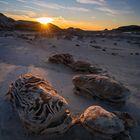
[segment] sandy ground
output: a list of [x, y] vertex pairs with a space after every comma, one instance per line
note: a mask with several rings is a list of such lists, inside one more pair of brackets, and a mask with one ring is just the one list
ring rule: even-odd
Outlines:
[[[78, 125], [71, 128], [66, 134], [59, 136], [36, 136], [29, 134], [23, 127], [15, 111], [11, 107], [10, 103], [4, 100], [4, 96], [8, 89], [9, 84], [17, 78], [21, 74], [29, 72], [42, 77], [49, 80], [52, 84], [62, 96], [66, 98], [70, 106], [71, 111], [75, 114], [79, 114], [83, 112], [88, 106], [97, 104], [102, 106], [106, 109], [111, 110], [109, 111], [116, 110], [126, 111], [132, 114], [137, 121], [137, 126], [131, 131], [131, 135], [133, 140], [140, 140], [140, 92], [140, 55], [136, 55], [134, 54], [138, 52], [140, 54], [140, 45], [135, 43], [136, 41], [131, 39], [111, 38], [85, 38], [81, 41], [74, 38], [71, 42], [71, 40], [60, 39], [52, 38], [42, 39], [31, 41], [14, 37], [0, 37], [0, 140], [27, 140], [66, 139], [70, 140], [72, 139], [77, 140], [92, 139], [96, 139], [93, 135], [86, 131], [85, 129]], [[112, 106], [106, 102], [101, 101], [92, 99], [87, 99], [74, 94], [73, 89], [72, 78], [75, 74], [66, 67], [61, 65], [51, 64], [48, 63], [47, 60], [49, 56], [56, 53], [69, 53], [73, 55], [75, 59], [79, 60], [83, 60], [98, 65], [102, 68], [106, 70], [113, 76], [118, 80], [122, 82], [125, 86], [129, 88], [132, 94], [126, 103], [122, 108], [118, 107]], [[93, 45], [102, 47], [100, 48], [96, 48], [92, 47]], [[91, 43], [92, 40], [96, 40], [96, 43]], [[116, 55], [112, 55], [112, 53], [117, 53]], [[76, 46], [77, 43], [80, 46]], [[103, 51], [104, 48], [107, 51]], [[129, 54], [133, 52], [133, 55]]]

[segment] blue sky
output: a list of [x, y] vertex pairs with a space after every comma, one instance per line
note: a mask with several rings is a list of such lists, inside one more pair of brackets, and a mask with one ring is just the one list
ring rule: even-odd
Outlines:
[[119, 26], [135, 24], [140, 25], [140, 0], [0, 0], [0, 12], [1, 12], [16, 19], [35, 20], [40, 17], [49, 17], [53, 18], [53, 23], [64, 28], [66, 28], [70, 26], [79, 27], [83, 29], [92, 30], [108, 28], [111, 29]]

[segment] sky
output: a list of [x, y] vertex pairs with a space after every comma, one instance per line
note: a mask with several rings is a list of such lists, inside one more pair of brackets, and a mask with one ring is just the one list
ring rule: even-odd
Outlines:
[[64, 28], [72, 27], [79, 28], [87, 30], [102, 30], [106, 28], [110, 29], [115, 28], [120, 26], [131, 25], [140, 25], [140, 0], [0, 0], [0, 12], [4, 14], [17, 20], [29, 20], [36, 21], [37, 18], [44, 17], [49, 17], [53, 19], [52, 23], [59, 26], [59, 27]]

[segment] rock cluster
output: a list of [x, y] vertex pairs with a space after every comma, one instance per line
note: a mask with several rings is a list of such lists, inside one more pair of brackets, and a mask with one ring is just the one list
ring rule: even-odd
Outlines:
[[[135, 125], [135, 121], [129, 113], [116, 111], [112, 112], [107, 111], [99, 106], [91, 106], [84, 111], [79, 117], [74, 117], [68, 108], [68, 104], [66, 100], [61, 96], [57, 92], [48, 81], [36, 76], [29, 74], [24, 74], [19, 77], [16, 81], [11, 84], [8, 92], [6, 96], [11, 101], [21, 120], [26, 128], [31, 132], [38, 134], [58, 134], [65, 133], [69, 128], [77, 123], [81, 124], [85, 128], [94, 135], [100, 136], [102, 138], [119, 140], [124, 139], [130, 140], [129, 132], [129, 128], [131, 128]], [[103, 76], [100, 77], [97, 75], [85, 75], [85, 77], [75, 77], [73, 80], [74, 84], [82, 91], [87, 92], [92, 95], [92, 90], [95, 90], [100, 93], [94, 95], [107, 99], [115, 100], [117, 95], [113, 95], [113, 91], [115, 91], [119, 88], [124, 88], [116, 82]], [[118, 90], [118, 94], [122, 97], [122, 89]]]
[[75, 61], [72, 55], [68, 54], [57, 54], [50, 56], [48, 60], [49, 62], [59, 64], [63, 64], [67, 66], [73, 71], [79, 73], [85, 73], [89, 74], [91, 73], [95, 74], [102, 73], [103, 71], [102, 69], [92, 65], [90, 63], [83, 61]]

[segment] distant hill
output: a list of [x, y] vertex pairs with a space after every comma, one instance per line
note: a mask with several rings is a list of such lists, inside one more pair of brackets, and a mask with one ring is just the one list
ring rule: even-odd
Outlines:
[[80, 32], [85, 31], [79, 28], [76, 28], [70, 27], [66, 29], [67, 31], [72, 32]]
[[131, 25], [127, 26], [122, 26], [112, 30], [116, 31], [127, 32], [137, 31], [140, 31], [140, 26], [136, 25]]
[[[84, 33], [92, 33], [94, 32], [95, 34], [95, 31], [85, 31], [79, 28], [76, 28], [70, 27], [66, 29], [62, 29], [59, 27], [51, 23], [50, 23], [45, 26], [44, 26], [38, 22], [32, 21], [19, 20], [15, 20], [11, 18], [4, 15], [5, 14], [0, 13], [0, 30], [12, 30], [29, 31], [41, 31], [45, 30], [51, 32], [59, 33], [63, 31], [66, 33], [74, 35], [80, 35]], [[122, 26], [112, 30], [110, 31], [121, 32], [125, 32], [138, 31], [139, 33], [140, 29], [140, 26], [136, 25], [130, 25], [128, 26]], [[106, 29], [105, 31], [107, 31]]]
[[15, 20], [4, 15], [5, 14], [0, 13], [0, 30], [5, 29], [12, 29], [15, 23]]
[[20, 20], [18, 21], [16, 21], [14, 26], [14, 30], [20, 30], [27, 31], [25, 30], [30, 31], [39, 31], [41, 28], [41, 24], [37, 22], [28, 21]]
[[29, 31], [38, 31], [47, 30], [51, 32], [57, 32], [62, 31], [62, 29], [55, 25], [50, 23], [45, 26], [44, 26], [38, 22], [30, 21], [21, 20], [17, 20], [17, 21], [4, 15], [5, 14], [0, 13], [0, 30], [14, 30]]
[[48, 23], [46, 29], [47, 27], [48, 31], [53, 32], [59, 32], [64, 30], [59, 27], [51, 23]]

